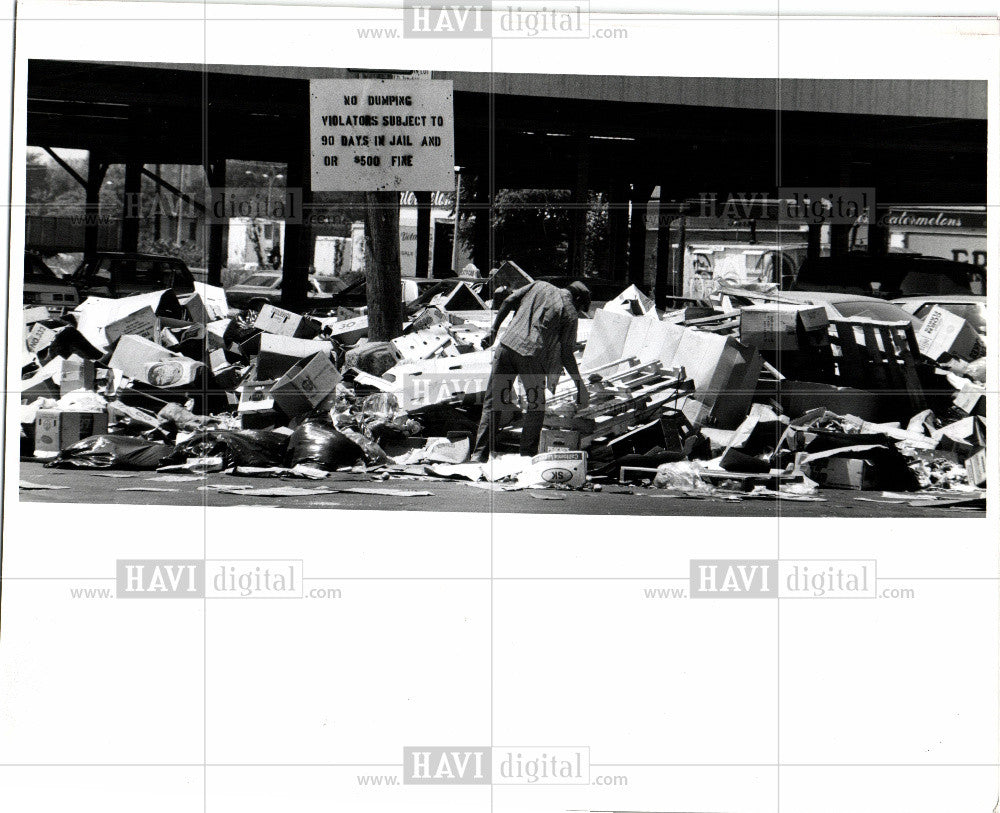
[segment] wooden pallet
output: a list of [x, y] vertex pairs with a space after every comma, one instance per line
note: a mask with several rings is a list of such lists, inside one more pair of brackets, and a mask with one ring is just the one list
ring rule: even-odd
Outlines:
[[635, 357], [610, 363], [600, 368], [612, 372], [605, 377], [594, 376], [594, 369], [584, 376], [591, 399], [590, 406], [579, 410], [574, 409], [576, 390], [558, 392], [550, 401], [545, 420], [545, 428], [575, 431], [581, 435], [580, 448], [585, 449], [601, 439], [609, 439], [625, 433], [635, 426], [649, 421], [661, 408], [686, 396], [694, 388], [682, 369], [665, 369], [659, 360], [642, 365]]
[[924, 392], [917, 373], [916, 360], [918, 348], [912, 324], [908, 322], [884, 322], [858, 319], [854, 320], [831, 320], [830, 333], [840, 385], [857, 388], [905, 394], [914, 415], [926, 407]]

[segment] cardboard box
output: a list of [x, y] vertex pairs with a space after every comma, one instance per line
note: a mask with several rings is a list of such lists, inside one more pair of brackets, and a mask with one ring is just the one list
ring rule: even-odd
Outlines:
[[581, 437], [579, 432], [571, 430], [543, 429], [540, 436], [539, 451], [543, 453], [559, 451], [576, 451], [580, 449]]
[[[410, 411], [449, 400], [478, 399], [484, 393], [491, 374], [493, 354], [490, 349], [453, 357], [435, 358], [421, 362], [396, 365], [383, 373], [381, 378], [360, 374], [355, 376], [355, 381], [394, 393], [401, 408]], [[389, 385], [386, 389], [379, 381]]]
[[237, 388], [240, 396], [237, 408], [239, 414], [251, 412], [270, 411], [274, 409], [275, 403], [271, 390], [277, 381], [263, 381], [255, 380], [245, 382]]
[[874, 490], [879, 488], [873, 464], [866, 460], [858, 458], [830, 457], [809, 464], [809, 477], [822, 487], [856, 490]]
[[290, 417], [306, 414], [334, 399], [336, 386], [341, 381], [341, 375], [326, 353], [318, 353], [311, 357], [300, 360], [287, 371], [274, 385], [270, 391], [276, 407]]
[[23, 313], [23, 323], [26, 327], [40, 321], [45, 321], [51, 318], [48, 309], [43, 306], [36, 306], [32, 307], [25, 307]]
[[60, 394], [62, 395], [79, 390], [93, 391], [95, 387], [95, 378], [96, 374], [94, 361], [75, 355], [63, 360], [60, 381]]
[[518, 482], [533, 483], [548, 485], [563, 485], [573, 488], [581, 488], [586, 482], [587, 453], [582, 451], [560, 451], [540, 454], [531, 458], [531, 468], [526, 472], [519, 475]]
[[645, 320], [639, 320], [625, 314], [600, 308], [595, 312], [588, 338], [580, 363], [581, 370], [590, 370], [624, 357], [624, 349], [633, 323], [639, 324], [644, 337], [650, 323]]
[[60, 331], [51, 329], [41, 322], [36, 322], [31, 327], [26, 338], [25, 344], [29, 352], [38, 353], [51, 345], [58, 335]]
[[495, 295], [497, 289], [501, 287], [511, 290], [515, 290], [533, 282], [533, 278], [529, 275], [515, 263], [509, 260], [502, 263], [489, 278], [489, 288], [491, 297]]
[[201, 362], [182, 356], [170, 359], [148, 362], [144, 367], [140, 380], [155, 387], [164, 388], [183, 387], [194, 383], [200, 368], [204, 366]]
[[180, 299], [182, 305], [191, 321], [203, 324], [227, 318], [229, 310], [228, 303], [223, 289], [197, 282], [195, 282], [196, 292]]
[[749, 346], [765, 350], [797, 350], [802, 346], [801, 333], [822, 332], [825, 338], [829, 323], [827, 312], [823, 306], [795, 305], [779, 303], [771, 303], [744, 307], [740, 310], [740, 341]]
[[628, 287], [614, 299], [604, 305], [603, 309], [632, 316], [643, 316], [651, 313], [655, 316], [655, 304], [653, 300], [644, 294], [633, 284]]
[[40, 398], [58, 399], [61, 395], [58, 383], [64, 359], [56, 357], [42, 367], [28, 379], [21, 381], [21, 403], [30, 403]]
[[985, 347], [975, 329], [964, 319], [940, 306], [935, 306], [926, 317], [916, 335], [917, 342], [921, 353], [936, 362], [945, 354], [969, 361], [975, 360], [985, 354]]
[[710, 419], [720, 428], [734, 428], [742, 422], [748, 413], [757, 388], [757, 381], [763, 362], [759, 352], [727, 337], [694, 329], [686, 329], [678, 345], [670, 366], [683, 367], [687, 376], [694, 384], [695, 392], [685, 399], [681, 409], [692, 424], [701, 424]]
[[310, 339], [319, 334], [320, 326], [317, 322], [307, 317], [267, 304], [261, 308], [254, 323], [254, 327], [268, 333], [296, 338]]
[[[259, 377], [269, 379], [278, 379], [299, 360], [320, 353], [330, 354], [333, 348], [331, 342], [295, 338], [265, 333], [250, 340], [259, 345], [257, 352], [257, 368]], [[249, 343], [244, 343], [241, 348], [245, 347]]]
[[205, 310], [205, 319], [195, 321], [203, 321], [207, 322], [225, 319], [228, 317], [230, 308], [223, 288], [195, 280], [194, 284], [195, 290]]
[[113, 345], [124, 335], [133, 335], [142, 337], [156, 343], [158, 335], [157, 328], [157, 318], [151, 307], [147, 306], [135, 312], [129, 314], [106, 325], [102, 330], [107, 347]]
[[122, 372], [127, 377], [158, 387], [173, 387], [192, 383], [202, 363], [174, 353], [147, 339], [132, 335], [126, 335], [121, 337], [107, 366]]
[[[99, 348], [105, 348], [111, 343], [106, 335], [107, 327], [117, 322], [128, 321], [131, 316], [138, 313], [148, 307], [157, 316], [179, 316], [182, 309], [173, 290], [160, 291], [117, 299], [90, 296], [74, 310], [79, 331], [90, 343]], [[132, 329], [154, 342], [156, 337], [148, 334], [149, 319], [144, 316], [147, 331], [142, 332], [140, 326]], [[120, 328], [117, 335], [127, 335], [127, 331]]]
[[330, 335], [338, 342], [345, 345], [353, 344], [368, 334], [368, 316], [364, 315], [345, 319], [324, 320], [323, 323]]
[[458, 351], [448, 330], [443, 325], [437, 324], [409, 334], [392, 339], [390, 343], [398, 359], [407, 362], [414, 362], [424, 360], [436, 354], [445, 355], [457, 355]]
[[205, 331], [209, 348], [214, 349], [220, 349], [226, 347], [225, 338], [225, 334], [231, 323], [231, 319], [227, 318], [210, 322], [205, 325]]
[[963, 389], [955, 393], [953, 397], [953, 402], [956, 407], [968, 415], [979, 415], [985, 417], [986, 413], [986, 401], [985, 396], [986, 392], [985, 388], [970, 381], [963, 386]]
[[482, 300], [466, 283], [462, 282], [445, 295], [440, 295], [434, 298], [433, 302], [444, 311], [458, 311], [487, 310], [486, 305]]
[[53, 455], [83, 439], [98, 434], [106, 434], [108, 427], [107, 413], [101, 412], [89, 412], [73, 410], [39, 409], [35, 421], [35, 454], [44, 456]]
[[966, 471], [971, 485], [978, 487], [985, 487], [987, 481], [986, 464], [986, 449], [981, 449], [966, 459], [965, 464]]

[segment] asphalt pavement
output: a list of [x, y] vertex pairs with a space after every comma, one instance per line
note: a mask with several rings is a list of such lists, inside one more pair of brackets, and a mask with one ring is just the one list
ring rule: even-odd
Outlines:
[[[419, 480], [395, 478], [384, 481], [370, 475], [335, 473], [323, 480], [241, 477], [219, 473], [177, 481], [176, 476], [151, 472], [88, 471], [44, 468], [39, 462], [21, 462], [21, 482], [57, 488], [37, 490], [21, 487], [20, 499], [27, 502], [199, 506], [218, 508], [256, 505], [286, 508], [455, 512], [478, 512], [645, 516], [796, 517], [985, 517], [985, 511], [959, 507], [913, 507], [905, 501], [885, 499], [879, 492], [823, 490], [816, 493], [824, 502], [801, 502], [783, 499], [729, 498], [695, 498], [647, 487], [605, 484], [602, 491], [525, 490], [521, 491], [488, 490], [458, 480]], [[276, 488], [304, 489], [287, 496], [266, 496], [254, 492]], [[245, 486], [247, 493], [220, 493], [215, 487]], [[375, 493], [351, 493], [346, 490], [359, 488]]]

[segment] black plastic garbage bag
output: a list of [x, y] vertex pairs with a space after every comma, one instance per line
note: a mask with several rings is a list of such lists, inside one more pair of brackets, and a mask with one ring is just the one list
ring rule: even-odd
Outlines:
[[61, 451], [46, 467], [85, 469], [155, 470], [166, 455], [172, 451], [173, 447], [136, 437], [103, 434], [90, 436]]
[[266, 430], [206, 430], [197, 433], [176, 446], [169, 456], [164, 458], [161, 465], [182, 464], [190, 458], [207, 457], [222, 457], [224, 467], [239, 466], [269, 467], [282, 465], [288, 443], [288, 435]]
[[345, 466], [352, 466], [364, 457], [364, 451], [359, 445], [333, 427], [329, 420], [309, 418], [296, 428], [289, 440], [285, 464], [291, 466], [306, 464], [329, 470], [333, 470]]

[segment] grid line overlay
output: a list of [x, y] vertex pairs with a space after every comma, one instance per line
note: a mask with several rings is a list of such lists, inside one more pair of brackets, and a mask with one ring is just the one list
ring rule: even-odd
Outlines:
[[[497, 582], [628, 582], [688, 581], [687, 575], [605, 576], [497, 575], [496, 493], [487, 491], [490, 516], [488, 575], [464, 576], [353, 576], [309, 575], [305, 581], [342, 581], [489, 582], [490, 629], [489, 656], [490, 719], [490, 746], [495, 745], [495, 640], [496, 598], [494, 589]], [[208, 787], [210, 769], [243, 768], [316, 768], [320, 769], [401, 768], [399, 763], [330, 762], [234, 763], [209, 761], [208, 698], [208, 597], [202, 599], [202, 735], [203, 761], [190, 763], [31, 763], [0, 763], [0, 768], [50, 767], [61, 768], [202, 768], [203, 812], [209, 812]], [[616, 768], [775, 768], [776, 810], [781, 810], [781, 768], [1000, 768], [1000, 763], [923, 762], [913, 763], [831, 763], [783, 762], [781, 751], [781, 598], [776, 605], [775, 757], [773, 762], [656, 762], [640, 763], [618, 762], [591, 762], [591, 767]], [[494, 41], [490, 39], [490, 70], [488, 160], [488, 211], [492, 216], [496, 196], [495, 111], [495, 62]], [[210, 0], [202, 0], [203, 39], [202, 132], [203, 166], [210, 161], [207, 97], [209, 69], [209, 23], [217, 25], [223, 21], [209, 17]], [[779, 0], [774, 21], [777, 33], [776, 62], [778, 71], [775, 125], [776, 185], [782, 187], [781, 140], [781, 12]], [[992, 576], [878, 576], [878, 581], [977, 582], [1000, 582], [1000, 573]], [[110, 576], [2, 576], [1, 582], [114, 581]], [[202, 494], [202, 561], [209, 562], [209, 513], [211, 491]], [[777, 560], [782, 562], [783, 501], [776, 500], [774, 542]], [[592, 20], [632, 22], [663, 19], [629, 13], [593, 16]], [[323, 18], [316, 22], [385, 23], [385, 18]], [[8, 207], [8, 268], [10, 264], [10, 240], [15, 208], [13, 200]], [[494, 250], [494, 229], [488, 231], [491, 258]], [[490, 786], [490, 811], [495, 807], [495, 786]], [[895, 19], [899, 18], [858, 18], [846, 16], [836, 20]], [[298, 24], [308, 19], [289, 17], [289, 21]], [[5, 347], [5, 360], [9, 363], [9, 348]], [[998, 391], [988, 389], [986, 393], [995, 397]], [[5, 412], [10, 393], [5, 390]], [[583, 517], [571, 517], [573, 522], [585, 521]], [[245, 21], [257, 18], [240, 17], [233, 20]], [[270, 18], [259, 18], [268, 22], [281, 22]], [[952, 19], [983, 19], [958, 16]], [[6, 430], [2, 441], [6, 452]], [[151, 18], [123, 18], [147, 21]]]

